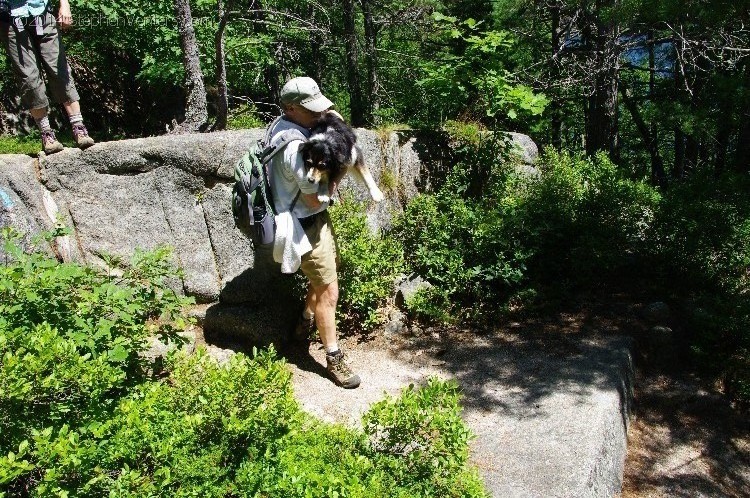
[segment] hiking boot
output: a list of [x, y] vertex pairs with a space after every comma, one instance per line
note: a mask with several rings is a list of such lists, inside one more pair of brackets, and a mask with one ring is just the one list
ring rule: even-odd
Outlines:
[[315, 321], [314, 317], [309, 319], [308, 319], [301, 315], [293, 333], [293, 341], [300, 343], [310, 341], [314, 334], [316, 330]]
[[64, 150], [64, 147], [56, 138], [54, 131], [50, 130], [42, 132], [42, 145], [44, 153], [48, 155], [56, 153]]
[[90, 137], [86, 128], [81, 122], [72, 126], [73, 138], [77, 146], [81, 149], [85, 149], [95, 144], [95, 141]]
[[360, 378], [351, 369], [346, 361], [346, 358], [343, 352], [340, 350], [332, 354], [326, 354], [327, 366], [327, 370], [337, 385], [348, 389], [357, 388], [360, 384]]

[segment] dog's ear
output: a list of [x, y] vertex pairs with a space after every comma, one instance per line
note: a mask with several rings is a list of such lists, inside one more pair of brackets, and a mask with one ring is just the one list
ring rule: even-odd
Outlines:
[[300, 144], [298, 148], [298, 152], [304, 154], [309, 151], [312, 147], [312, 142], [308, 141], [305, 141]]

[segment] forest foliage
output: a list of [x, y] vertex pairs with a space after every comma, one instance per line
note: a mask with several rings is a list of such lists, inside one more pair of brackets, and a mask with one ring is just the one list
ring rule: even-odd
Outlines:
[[[686, 329], [678, 340], [687, 352], [684, 363], [706, 365], [736, 398], [750, 401], [750, 203], [747, 196], [750, 167], [750, 3], [746, 0], [465, 0], [342, 0], [194, 0], [114, 1], [70, 0], [77, 25], [64, 36], [92, 133], [106, 139], [163, 133], [186, 116], [185, 69], [174, 7], [179, 2], [190, 5], [208, 106], [208, 123], [212, 128], [258, 126], [280, 111], [276, 104], [281, 86], [290, 76], [311, 75], [353, 125], [392, 129], [413, 128], [452, 133], [456, 154], [451, 170], [434, 189], [413, 199], [390, 232], [371, 238], [356, 207], [341, 213], [343, 317], [371, 326], [378, 321], [376, 309], [388, 292], [388, 278], [401, 271], [421, 274], [436, 285], [409, 303], [413, 315], [425, 320], [484, 320], [499, 310], [520, 309], [554, 287], [563, 294], [638, 281], [636, 286], [673, 303]], [[503, 144], [477, 139], [505, 129], [529, 134], [545, 151], [537, 165], [540, 177], [520, 179], [509, 166], [496, 160]], [[6, 60], [0, 57], [0, 110], [17, 113], [16, 89]], [[396, 263], [385, 269], [381, 257]]]

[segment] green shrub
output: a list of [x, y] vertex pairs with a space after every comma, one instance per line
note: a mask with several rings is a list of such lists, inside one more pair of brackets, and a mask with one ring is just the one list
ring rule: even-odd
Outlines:
[[543, 173], [518, 192], [517, 209], [510, 224], [509, 235], [525, 245], [533, 257], [528, 260], [530, 278], [537, 282], [548, 283], [567, 281], [574, 286], [586, 286], [614, 275], [633, 264], [633, 259], [644, 250], [646, 243], [646, 231], [652, 224], [660, 199], [658, 192], [644, 181], [630, 180], [603, 153], [591, 159], [549, 149], [541, 157], [538, 166]]
[[441, 289], [435, 286], [424, 288], [418, 290], [406, 300], [404, 304], [409, 315], [419, 321], [427, 323], [433, 322], [445, 324], [448, 324], [454, 321], [454, 317], [450, 314], [451, 308], [449, 297], [447, 293]]
[[268, 125], [265, 120], [259, 116], [257, 108], [253, 105], [242, 105], [230, 111], [227, 121], [227, 129], [233, 130], [240, 129], [264, 128]]
[[381, 322], [378, 310], [393, 291], [394, 282], [403, 269], [403, 251], [396, 239], [384, 236], [379, 233], [373, 234], [369, 227], [363, 204], [355, 201], [351, 198], [344, 198], [340, 203], [329, 210], [336, 233], [340, 261], [339, 274], [341, 317], [354, 326], [367, 330]]
[[485, 496], [476, 473], [466, 469], [470, 432], [460, 418], [459, 391], [456, 382], [444, 382], [432, 377], [426, 385], [418, 389], [410, 386], [396, 399], [388, 398], [375, 404], [363, 417], [364, 428], [374, 457], [397, 486], [411, 490], [411, 496]]
[[[189, 356], [179, 351], [170, 355], [158, 379], [148, 375], [149, 367], [139, 356], [151, 334], [173, 339], [181, 324], [179, 309], [188, 302], [167, 288], [164, 279], [175, 274], [165, 250], [136, 254], [129, 266], [105, 273], [73, 264], [62, 264], [43, 254], [25, 254], [8, 242], [0, 272], [0, 496], [141, 497], [159, 496], [196, 497], [262, 496], [267, 497], [339, 497], [485, 496], [475, 472], [466, 466], [468, 432], [459, 417], [457, 388], [432, 381], [425, 389], [406, 391], [402, 398], [380, 404], [368, 418], [371, 432], [325, 424], [301, 412], [292, 394], [291, 373], [272, 350], [254, 353], [253, 359], [238, 353], [222, 366], [201, 350]], [[415, 440], [403, 442], [412, 454], [397, 455], [380, 437], [390, 431]], [[415, 431], [405, 430], [399, 419], [415, 425]]]
[[0, 135], [0, 154], [18, 154], [37, 155], [41, 149], [41, 139], [39, 133], [33, 133], [35, 134], [20, 136], [12, 136]]
[[499, 155], [505, 144], [489, 135], [487, 140], [479, 139], [479, 145], [470, 143], [474, 136], [469, 133], [468, 138], [460, 139], [457, 149], [464, 162], [455, 165], [448, 173], [438, 192], [420, 194], [408, 203], [403, 213], [394, 220], [394, 234], [403, 243], [406, 262], [410, 271], [422, 276], [437, 287], [430, 299], [438, 298], [437, 302], [450, 303], [449, 315], [457, 318], [468, 315], [476, 319], [482, 316], [512, 289], [516, 289], [524, 283], [527, 253], [521, 241], [505, 236], [507, 219], [514, 214], [515, 199], [511, 190], [514, 185], [511, 165], [497, 162]]
[[[462, 163], [455, 166], [438, 192], [434, 194], [422, 194], [412, 199], [395, 223], [397, 236], [403, 241], [409, 270], [423, 276], [445, 294], [438, 300], [454, 304], [453, 316], [465, 315], [474, 320], [504, 307], [497, 304], [517, 300], [514, 296], [533, 295], [528, 286], [563, 285], [582, 287], [633, 266], [644, 251], [647, 233], [658, 208], [659, 194], [644, 182], [629, 180], [605, 156], [589, 159], [549, 150], [539, 160], [540, 176], [528, 177], [516, 172], [512, 162], [485, 166], [504, 144], [496, 142], [494, 151], [480, 140], [475, 156], [471, 152], [472, 134], [464, 131]], [[477, 176], [484, 179], [479, 187], [475, 187]], [[429, 304], [420, 297], [419, 306]], [[472, 313], [463, 312], [469, 305]]]
[[747, 195], [750, 185], [750, 180], [746, 176], [728, 173], [716, 178], [712, 172], [698, 171], [688, 180], [671, 188], [667, 193], [651, 234], [653, 255], [670, 291], [691, 303], [686, 315], [688, 328], [692, 331], [691, 346], [695, 358], [701, 363], [724, 375], [730, 391], [745, 403], [750, 403], [750, 304], [750, 200]]

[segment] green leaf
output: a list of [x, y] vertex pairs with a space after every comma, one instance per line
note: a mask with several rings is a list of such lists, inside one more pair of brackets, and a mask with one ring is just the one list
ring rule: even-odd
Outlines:
[[128, 357], [128, 352], [121, 344], [115, 345], [115, 347], [108, 351], [108, 357], [112, 362], [119, 363], [124, 362]]

